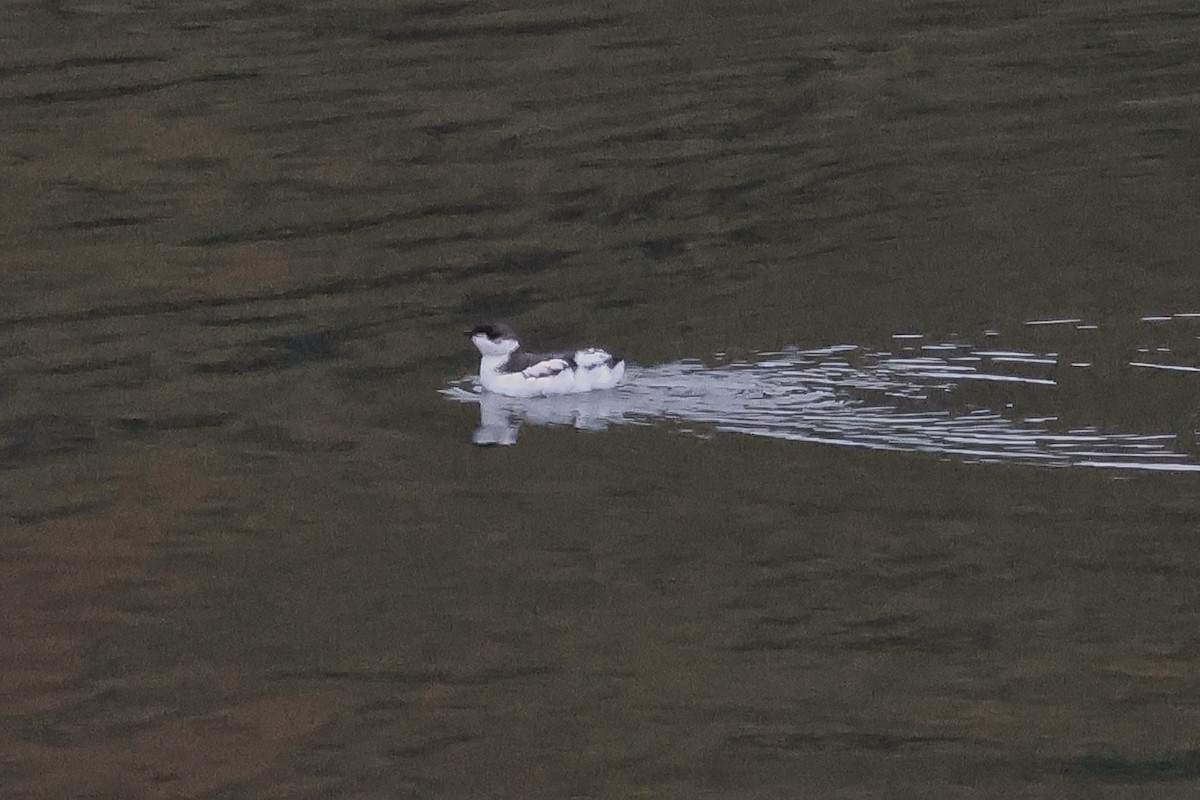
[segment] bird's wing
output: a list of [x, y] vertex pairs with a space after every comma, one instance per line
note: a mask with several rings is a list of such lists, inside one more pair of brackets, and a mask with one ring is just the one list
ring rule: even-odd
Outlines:
[[537, 362], [529, 366], [522, 370], [522, 374], [528, 378], [541, 378], [552, 377], [560, 373], [569, 368], [570, 364], [566, 359], [558, 357], [551, 357]]
[[575, 362], [581, 367], [588, 369], [600, 366], [608, 363], [613, 360], [613, 355], [601, 348], [593, 347], [577, 351], [574, 356]]

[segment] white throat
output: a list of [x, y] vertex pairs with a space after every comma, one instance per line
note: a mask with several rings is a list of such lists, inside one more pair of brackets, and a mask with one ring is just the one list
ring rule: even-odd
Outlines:
[[502, 355], [484, 355], [481, 357], [480, 370], [481, 375], [486, 372], [498, 372], [508, 359], [508, 354]]

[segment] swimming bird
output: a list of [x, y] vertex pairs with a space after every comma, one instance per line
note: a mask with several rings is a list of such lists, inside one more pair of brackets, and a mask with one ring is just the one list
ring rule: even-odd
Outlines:
[[465, 332], [481, 355], [479, 378], [484, 389], [498, 394], [516, 397], [530, 397], [577, 393], [615, 387], [624, 376], [626, 361], [598, 347], [589, 347], [562, 354], [531, 354], [522, 350], [516, 333], [510, 326], [498, 323], [481, 325]]

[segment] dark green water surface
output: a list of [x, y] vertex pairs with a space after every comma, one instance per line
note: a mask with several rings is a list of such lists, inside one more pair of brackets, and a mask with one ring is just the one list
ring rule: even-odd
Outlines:
[[984, 462], [932, 452], [888, 452], [687, 427], [687, 417], [596, 432], [526, 425], [517, 447], [473, 448], [478, 409], [439, 394], [475, 366], [463, 327], [500, 318], [547, 345], [594, 338], [646, 365], [762, 358], [761, 353], [846, 345], [903, 355], [910, 338], [1056, 354], [1042, 385], [989, 385], [957, 402], [1017, 419], [1040, 413], [1054, 430], [1169, 436], [1168, 448], [1194, 465], [1199, 420], [1200, 245], [1200, 12], [1183, 0], [786, 2], [142, 2], [67, 0], [4, 4], [0, 41], [0, 790], [3, 798], [1191, 798], [1200, 796], [1200, 494], [1197, 474]]

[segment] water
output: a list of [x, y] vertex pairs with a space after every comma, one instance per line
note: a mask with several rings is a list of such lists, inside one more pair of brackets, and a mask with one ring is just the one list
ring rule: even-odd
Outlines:
[[[527, 3], [129, 5], [104, 1], [10, 6], [0, 33], [0, 502], [0, 795], [7, 797], [1193, 797], [1197, 789], [1197, 492], [1198, 366], [1196, 12], [1184, 2], [806, 4], [783, 12], [777, 4]], [[481, 406], [444, 396], [474, 364], [463, 327], [502, 318], [544, 347], [599, 340], [643, 366], [608, 408], [500, 408], [490, 434], [518, 446], [475, 448]]]
[[[471, 438], [478, 445], [511, 445], [517, 442], [521, 425], [527, 423], [602, 431], [613, 425], [671, 422], [696, 430], [740, 433], [795, 441], [871, 449], [930, 453], [974, 463], [1000, 463], [1184, 472], [1200, 471], [1193, 449], [1196, 436], [1192, 418], [1184, 417], [1178, 432], [1143, 433], [1109, 432], [1095, 426], [1062, 428], [1052, 411], [1059, 403], [1039, 396], [1069, 378], [1059, 368], [1061, 355], [980, 349], [950, 343], [910, 347], [898, 356], [845, 345], [811, 351], [789, 350], [709, 368], [695, 360], [631, 369], [628, 383], [614, 391], [524, 400], [481, 392], [474, 378], [463, 379], [442, 392], [451, 399], [480, 405], [480, 422]], [[1125, 367], [1187, 373], [1200, 372], [1200, 368], [1176, 364], [1130, 361]], [[992, 391], [990, 400], [974, 390], [980, 382], [1016, 387], [1012, 392]], [[1066, 361], [1070, 371], [1091, 369], [1091, 361]], [[1172, 348], [1160, 347], [1155, 353], [1170, 354]], [[922, 338], [908, 333], [900, 339]], [[1132, 382], [1127, 369], [1121, 378]]]

